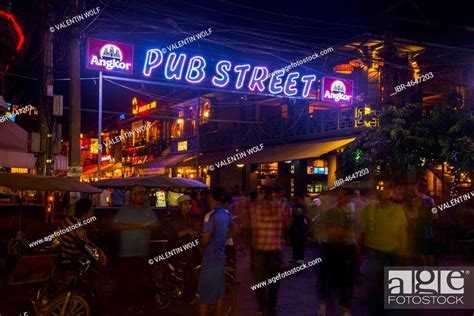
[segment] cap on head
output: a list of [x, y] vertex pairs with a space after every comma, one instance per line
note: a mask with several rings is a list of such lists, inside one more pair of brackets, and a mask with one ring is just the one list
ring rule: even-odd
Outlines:
[[183, 195], [179, 197], [177, 201], [179, 205], [180, 204], [183, 203], [187, 201], [191, 201], [192, 200], [190, 196], [188, 195]]
[[134, 186], [131, 191], [132, 196], [134, 194], [145, 192], [144, 193], [148, 192], [147, 191], [146, 188], [142, 186]]

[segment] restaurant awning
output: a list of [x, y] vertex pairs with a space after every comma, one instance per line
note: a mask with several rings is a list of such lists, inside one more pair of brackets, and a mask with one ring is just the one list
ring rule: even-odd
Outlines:
[[[205, 166], [210, 165], [235, 154], [237, 152], [233, 151], [226, 151], [228, 152], [206, 153], [201, 153], [200, 157], [199, 158], [199, 165], [201, 166]], [[195, 166], [196, 164], [196, 157], [195, 155], [177, 164], [176, 163], [176, 167], [184, 167]]]
[[6, 121], [0, 124], [0, 167], [6, 167], [10, 168], [14, 167], [19, 168], [35, 168], [36, 159], [33, 153], [28, 153], [28, 133], [19, 126], [9, 120]]
[[167, 168], [172, 167], [179, 163], [188, 158], [193, 154], [183, 154], [171, 155], [159, 157], [147, 163], [138, 166], [136, 167], [142, 169], [146, 169]]
[[67, 171], [68, 169], [68, 157], [66, 157], [61, 155], [57, 155], [55, 156], [54, 157], [54, 161], [53, 168], [56, 172], [58, 170]]
[[[108, 172], [110, 172], [122, 168], [122, 164], [119, 162], [114, 164], [109, 164], [105, 166], [101, 166], [101, 174]], [[83, 175], [88, 175], [97, 174], [98, 168], [98, 166], [95, 166], [83, 172]]]
[[129, 188], [137, 185], [145, 187], [156, 188], [208, 188], [204, 183], [194, 180], [185, 178], [171, 178], [163, 176], [147, 176], [143, 177], [115, 178], [103, 180], [91, 184], [98, 187], [103, 188]]
[[330, 141], [318, 141], [306, 143], [291, 144], [272, 147], [265, 147], [260, 151], [254, 154], [248, 155], [237, 162], [239, 163], [245, 164], [256, 163], [260, 163], [284, 161], [306, 159], [320, 156], [324, 154], [346, 145], [355, 140], [357, 138], [349, 138]]
[[31, 169], [35, 168], [36, 159], [34, 154], [30, 153], [11, 151], [6, 151], [0, 150], [0, 167], [17, 168], [26, 168]]
[[68, 178], [45, 176], [38, 176], [18, 174], [0, 173], [0, 185], [14, 189], [44, 191], [78, 192], [95, 193], [100, 193], [100, 190], [88, 184], [80, 182], [74, 179]]

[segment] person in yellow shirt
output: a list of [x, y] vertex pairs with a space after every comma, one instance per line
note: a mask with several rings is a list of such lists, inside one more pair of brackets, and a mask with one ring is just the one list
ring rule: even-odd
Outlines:
[[400, 184], [393, 184], [388, 188], [379, 192], [379, 201], [367, 206], [362, 210], [361, 223], [367, 264], [365, 269], [362, 269], [368, 279], [369, 285], [369, 299], [374, 301], [369, 303], [369, 315], [383, 315], [384, 308], [383, 297], [383, 287], [384, 267], [394, 266], [398, 263], [400, 258], [406, 256], [407, 246], [407, 231], [408, 225], [402, 201], [404, 192], [404, 186]]

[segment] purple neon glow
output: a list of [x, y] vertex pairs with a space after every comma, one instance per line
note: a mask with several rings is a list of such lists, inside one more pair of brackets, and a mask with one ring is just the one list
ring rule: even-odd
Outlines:
[[231, 62], [226, 60], [221, 60], [223, 61], [219, 61], [216, 65], [216, 73], [222, 78], [217, 78], [217, 76], [213, 76], [212, 82], [215, 86], [220, 87], [225, 87], [230, 81], [230, 77], [228, 73], [231, 69], [232, 68], [232, 64]]
[[[192, 83], [199, 83], [203, 80], [204, 80], [206, 75], [204, 70], [206, 66], [206, 62], [204, 58], [200, 56], [195, 56], [190, 59], [187, 72], [185, 78], [187, 82]], [[194, 73], [195, 75], [192, 74]]]
[[213, 72], [206, 69], [207, 65], [206, 59], [201, 56], [195, 56], [189, 59], [186, 54], [169, 53], [166, 62], [164, 62], [164, 56], [160, 49], [151, 49], [147, 51], [143, 73], [147, 77], [151, 76], [154, 70], [163, 64], [164, 68], [163, 75], [168, 80], [180, 80], [184, 79], [189, 83], [195, 84], [203, 82], [207, 77], [213, 86], [221, 88], [227, 87], [231, 81], [235, 81], [235, 89], [241, 90], [246, 83], [246, 89], [253, 92], [264, 92], [267, 87], [269, 93], [276, 95], [281, 95], [291, 97], [300, 94], [305, 98], [309, 97], [312, 88], [317, 78], [315, 74], [302, 76], [299, 72], [291, 72], [285, 76], [285, 72], [276, 73], [268, 77], [269, 72], [268, 68], [263, 66], [252, 66], [249, 64], [239, 64], [233, 65], [231, 61], [227, 60], [216, 61]]
[[176, 57], [178, 56], [174, 53], [170, 53], [167, 60], [164, 74], [166, 79], [170, 80], [173, 79], [177, 80], [181, 80], [185, 62], [187, 56], [184, 54], [180, 54], [176, 62]]

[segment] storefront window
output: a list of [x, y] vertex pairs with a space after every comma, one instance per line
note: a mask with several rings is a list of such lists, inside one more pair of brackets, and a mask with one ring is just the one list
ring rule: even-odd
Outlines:
[[211, 112], [211, 104], [209, 100], [205, 100], [203, 104], [201, 105], [200, 112], [201, 124], [205, 124], [207, 123], [209, 118], [210, 118]]
[[171, 127], [171, 138], [180, 138], [183, 132], [183, 128], [184, 124], [178, 119], [178, 121], [173, 123]]
[[316, 159], [317, 160], [312, 160], [308, 161], [307, 172], [307, 174], [322, 175], [327, 175], [328, 173], [327, 161], [326, 160]]
[[278, 174], [278, 162], [274, 162], [272, 163], [264, 163], [259, 165], [260, 172], [259, 177], [259, 184], [262, 185], [267, 185], [272, 186], [276, 184], [276, 182]]

